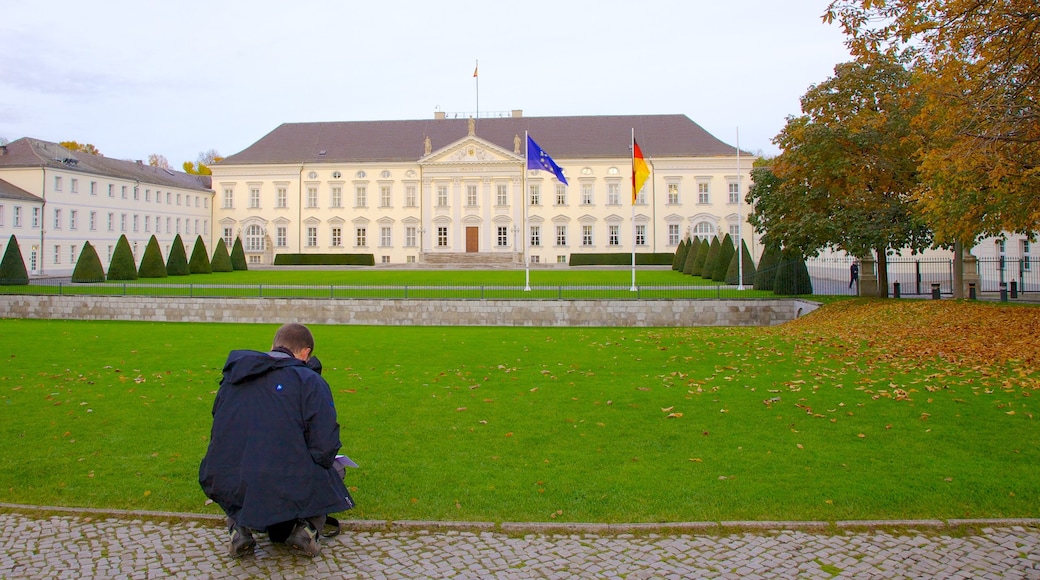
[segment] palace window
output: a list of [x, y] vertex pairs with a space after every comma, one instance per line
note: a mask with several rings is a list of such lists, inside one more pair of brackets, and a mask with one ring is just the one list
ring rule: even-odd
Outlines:
[[306, 227], [306, 247], [317, 247], [317, 227], [313, 226]]
[[275, 231], [276, 233], [275, 239], [275, 243], [277, 247], [287, 247], [287, 226], [278, 226]]
[[705, 182], [699, 182], [697, 185], [698, 192], [697, 203], [700, 204], [710, 204], [710, 195], [709, 184]]
[[261, 226], [253, 224], [247, 227], [245, 231], [245, 250], [251, 252], [260, 252], [264, 250], [264, 243], [263, 234]]
[[620, 225], [608, 225], [608, 246], [620, 246]]
[[529, 205], [540, 205], [540, 186], [537, 184], [529, 184]]
[[287, 189], [284, 187], [280, 187], [276, 189], [276, 208], [287, 208]]
[[508, 200], [508, 185], [504, 184], [498, 184], [496, 187], [496, 205], [503, 206], [509, 205]]
[[448, 207], [448, 187], [443, 185], [439, 185], [436, 190], [437, 207]]
[[391, 226], [380, 226], [380, 247], [389, 247], [392, 245], [391, 232]]
[[437, 239], [437, 247], [448, 247], [448, 228], [443, 226], [439, 226], [436, 231]]
[[498, 247], [508, 247], [509, 244], [508, 239], [508, 226], [499, 226], [496, 228], [497, 236], [496, 235]]
[[367, 246], [367, 227], [356, 227], [356, 238], [355, 245], [358, 247], [363, 247]]
[[541, 246], [541, 239], [540, 232], [541, 234], [540, 226], [530, 226], [530, 245], [537, 247]]
[[417, 190], [416, 186], [412, 185], [408, 185], [405, 189], [405, 207], [416, 207], [417, 203], [417, 199], [416, 196]]
[[728, 204], [735, 204], [739, 203], [739, 184], [734, 182], [728, 184]]
[[330, 208], [342, 208], [342, 187], [338, 186], [332, 186], [331, 189]]
[[582, 235], [582, 246], [593, 246], [593, 225], [581, 225]]
[[673, 246], [678, 245], [680, 238], [680, 228], [679, 224], [668, 224], [667, 228], [668, 230], [668, 245]]
[[568, 204], [567, 203], [566, 186], [561, 183], [557, 183], [555, 187], [555, 196], [556, 200], [554, 204], [563, 206]]
[[675, 205], [680, 203], [679, 190], [679, 183], [667, 183], [667, 204]]
[[307, 187], [307, 195], [306, 208], [318, 208], [318, 191], [316, 187]]
[[557, 225], [555, 228], [555, 246], [567, 246], [567, 225]]
[[342, 227], [336, 226], [331, 228], [331, 245], [334, 247], [338, 247], [342, 246]]
[[589, 205], [593, 204], [593, 190], [594, 192], [593, 184], [589, 183], [583, 183], [581, 187], [581, 205]]
[[471, 207], [478, 206], [478, 198], [477, 193], [478, 189], [476, 185], [466, 185], [466, 205]]
[[635, 230], [635, 242], [637, 246], [646, 246], [646, 225], [636, 225]]
[[405, 247], [415, 247], [417, 244], [417, 228], [414, 226], [407, 226], [405, 229]]
[[608, 205], [620, 205], [620, 184], [616, 182], [612, 182], [607, 184], [608, 201], [607, 201]]

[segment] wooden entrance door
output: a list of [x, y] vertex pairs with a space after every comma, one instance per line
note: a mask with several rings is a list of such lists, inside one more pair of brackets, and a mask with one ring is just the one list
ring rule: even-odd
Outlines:
[[479, 251], [479, 245], [478, 241], [479, 231], [479, 227], [466, 227], [466, 253], [475, 253]]

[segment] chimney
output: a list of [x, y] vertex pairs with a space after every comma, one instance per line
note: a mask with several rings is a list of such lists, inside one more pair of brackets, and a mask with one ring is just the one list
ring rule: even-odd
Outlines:
[[139, 159], [140, 160], [136, 160], [136, 164], [140, 166], [143, 165], [143, 161]]
[[518, 109], [511, 110], [511, 114], [512, 118], [521, 118], [522, 116], [522, 110]]
[[2, 144], [4, 145], [0, 145], [0, 156], [4, 156], [7, 155], [8, 151], [7, 144]]
[[435, 120], [441, 120], [445, 119], [445, 112], [441, 111], [435, 111]]

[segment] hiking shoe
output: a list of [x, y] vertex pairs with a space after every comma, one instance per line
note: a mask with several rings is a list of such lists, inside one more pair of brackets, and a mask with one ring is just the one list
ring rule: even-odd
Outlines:
[[303, 520], [298, 520], [295, 527], [286, 540], [286, 544], [308, 556], [313, 558], [320, 554], [321, 547], [317, 540], [318, 531], [307, 522]]
[[256, 542], [248, 528], [236, 525], [229, 529], [230, 540], [229, 545], [229, 555], [233, 558], [238, 558], [243, 556], [252, 552], [256, 545]]

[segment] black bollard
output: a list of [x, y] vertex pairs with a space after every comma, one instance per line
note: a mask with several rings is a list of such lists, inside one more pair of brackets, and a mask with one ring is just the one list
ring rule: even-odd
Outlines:
[[1006, 282], [1002, 282], [999, 284], [1000, 294], [1000, 302], [1008, 302], [1008, 288]]
[[931, 296], [933, 300], [940, 300], [940, 283], [931, 283]]
[[901, 297], [901, 287], [899, 282], [894, 282], [893, 285], [893, 297], [897, 299]]
[[969, 292], [968, 299], [973, 300], [977, 299], [976, 292], [976, 287], [975, 283], [969, 283]]
[[1018, 284], [1017, 280], [1010, 281], [1010, 299], [1018, 299]]

